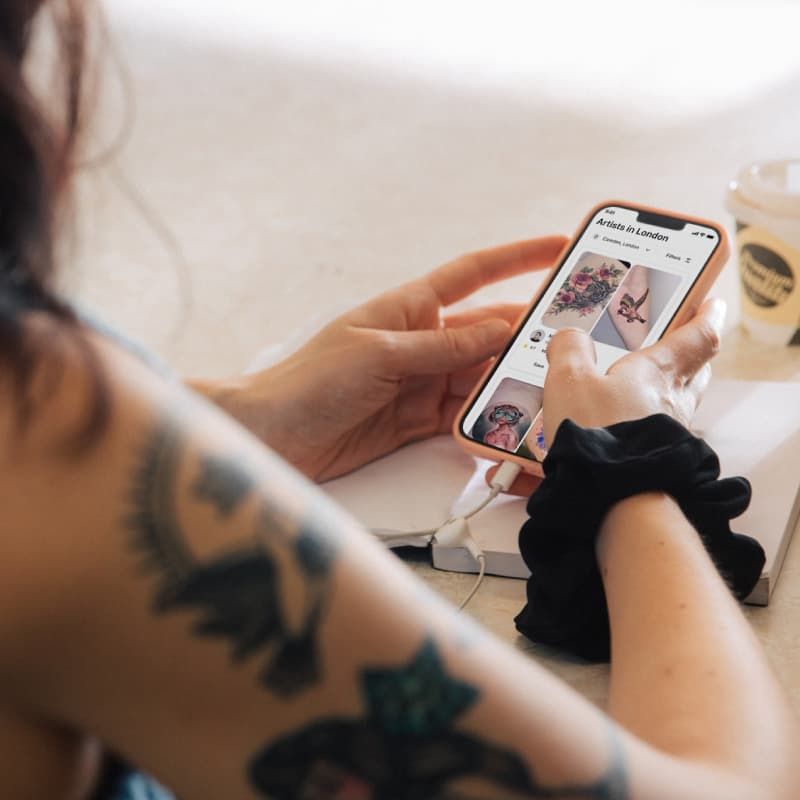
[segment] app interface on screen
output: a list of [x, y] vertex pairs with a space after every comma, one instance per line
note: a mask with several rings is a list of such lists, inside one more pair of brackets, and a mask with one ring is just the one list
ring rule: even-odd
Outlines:
[[546, 452], [541, 423], [542, 388], [547, 370], [546, 348], [551, 337], [562, 327], [576, 327], [589, 332], [595, 342], [598, 367], [603, 372], [625, 354], [655, 342], [663, 333], [717, 245], [719, 237], [715, 229], [687, 222], [680, 230], [639, 221], [639, 211], [611, 205], [596, 212], [504, 356], [486, 382], [472, 407], [461, 421], [462, 433], [475, 441], [523, 457], [542, 460]]

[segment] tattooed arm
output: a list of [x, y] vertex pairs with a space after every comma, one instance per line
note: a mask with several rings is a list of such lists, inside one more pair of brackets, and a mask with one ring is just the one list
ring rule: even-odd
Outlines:
[[[0, 560], [0, 704], [56, 729], [91, 732], [131, 762], [151, 772], [185, 800], [256, 798], [280, 800], [447, 800], [481, 798], [663, 799], [793, 797], [797, 789], [785, 749], [797, 746], [778, 691], [736, 607], [724, 601], [720, 582], [680, 515], [664, 516], [671, 536], [642, 537], [641, 548], [614, 553], [650, 509], [622, 504], [606, 525], [602, 541], [615, 634], [613, 709], [634, 732], [626, 734], [584, 699], [517, 652], [490, 637], [433, 595], [318, 492], [228, 419], [155, 378], [127, 357], [102, 344], [112, 392], [112, 420], [101, 442], [78, 457], [55, 450], [66, 419], [76, 420], [87, 388], [78, 368], [67, 366], [53, 398], [40, 408], [31, 432], [0, 465], [2, 529]], [[637, 610], [671, 609], [686, 571], [692, 574], [680, 596], [693, 604], [661, 641], [647, 634]], [[716, 648], [718, 684], [728, 695], [710, 691], [705, 655]], [[644, 665], [635, 648], [639, 636], [651, 651], [652, 665]], [[1, 752], [0, 781], [20, 759]], [[697, 666], [688, 652], [702, 644], [704, 657]]]

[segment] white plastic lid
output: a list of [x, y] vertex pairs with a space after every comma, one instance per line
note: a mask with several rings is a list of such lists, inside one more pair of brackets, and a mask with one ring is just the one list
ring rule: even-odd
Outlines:
[[800, 218], [800, 158], [780, 161], [754, 164], [744, 169], [731, 184], [730, 189], [740, 202], [770, 214], [785, 217]]

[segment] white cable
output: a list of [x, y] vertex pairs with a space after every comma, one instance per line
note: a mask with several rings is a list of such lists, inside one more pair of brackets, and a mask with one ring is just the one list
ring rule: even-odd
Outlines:
[[459, 605], [459, 610], [463, 610], [473, 598], [482, 584], [485, 575], [486, 563], [486, 557], [481, 553], [477, 559], [479, 566], [479, 571], [478, 576], [470, 591], [469, 592]]
[[507, 492], [511, 487], [521, 471], [521, 466], [513, 462], [508, 461], [504, 461], [500, 466], [490, 482], [490, 487], [499, 487], [501, 491]]
[[439, 542], [437, 534], [449, 523], [457, 519], [468, 519], [474, 516], [489, 504], [502, 492], [508, 491], [522, 468], [512, 462], [503, 462], [490, 483], [490, 492], [482, 501], [472, 508], [456, 517], [449, 518], [438, 528], [404, 531], [394, 529], [378, 528], [372, 528], [371, 533], [381, 541], [388, 544], [394, 541], [400, 541], [425, 537], [436, 537]]
[[492, 486], [492, 487], [489, 493], [483, 500], [470, 510], [458, 515], [464, 519], [468, 519], [474, 516], [484, 508], [498, 496], [502, 490], [500, 487]]
[[471, 534], [467, 520], [474, 516], [487, 506], [502, 492], [508, 491], [522, 468], [513, 462], [503, 462], [490, 482], [490, 492], [481, 502], [466, 512], [445, 521], [439, 528], [404, 532], [397, 530], [377, 528], [370, 531], [388, 547], [428, 536], [426, 544], [435, 543], [446, 546], [460, 547], [468, 551], [478, 564], [478, 576], [470, 591], [459, 605], [459, 609], [465, 608], [475, 595], [483, 582], [486, 568], [486, 556]]
[[521, 471], [521, 467], [515, 463], [506, 461], [501, 464], [496, 473], [490, 482], [491, 490], [487, 497], [476, 506], [470, 510], [460, 515], [463, 519], [468, 519], [475, 515], [484, 508], [502, 492], [507, 492]]

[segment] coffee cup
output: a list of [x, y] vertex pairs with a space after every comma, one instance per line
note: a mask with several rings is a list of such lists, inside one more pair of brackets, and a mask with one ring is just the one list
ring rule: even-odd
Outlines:
[[736, 221], [736, 245], [742, 294], [742, 325], [752, 337], [763, 342], [780, 345], [800, 345], [800, 159], [755, 163], [743, 169], [729, 185], [726, 204]]

